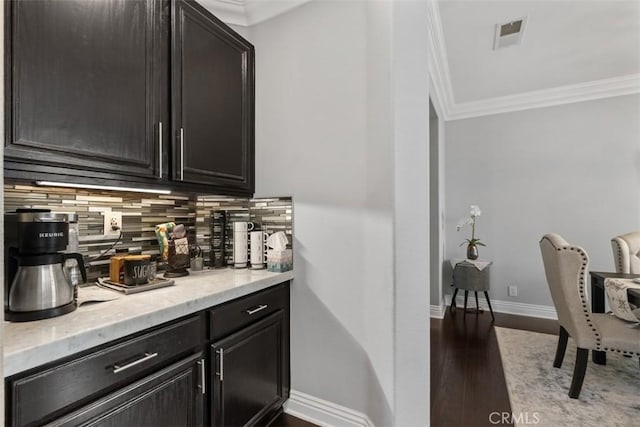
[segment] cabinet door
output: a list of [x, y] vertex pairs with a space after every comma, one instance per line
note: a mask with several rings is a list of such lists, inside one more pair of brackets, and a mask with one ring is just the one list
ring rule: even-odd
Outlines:
[[183, 360], [163, 370], [149, 376], [135, 383], [73, 413], [52, 422], [50, 426], [97, 426], [106, 427], [139, 426], [169, 427], [182, 426], [202, 426], [204, 417], [203, 395], [204, 367], [204, 359], [198, 354]]
[[254, 51], [253, 46], [195, 2], [178, 0], [172, 10], [172, 101], [174, 138], [173, 151], [174, 164], [173, 178], [182, 181], [215, 185], [253, 193], [254, 183]]
[[268, 419], [272, 411], [279, 410], [285, 399], [283, 382], [284, 360], [283, 324], [284, 318], [284, 311], [279, 311], [212, 345], [212, 355], [213, 365], [211, 369], [212, 398], [212, 424], [216, 426], [232, 427], [258, 424]]
[[166, 103], [166, 90], [161, 83], [167, 76], [161, 65], [164, 56], [162, 44], [168, 39], [162, 35], [164, 2], [158, 0], [31, 0], [9, 2], [7, 74], [10, 94], [6, 120], [5, 157], [16, 162], [39, 165], [43, 171], [53, 166], [64, 168], [64, 174], [87, 176], [86, 170], [130, 176], [161, 177], [160, 127], [162, 102]]

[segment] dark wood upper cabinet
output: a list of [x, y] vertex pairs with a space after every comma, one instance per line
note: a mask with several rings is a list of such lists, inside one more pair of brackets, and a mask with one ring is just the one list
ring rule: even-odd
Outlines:
[[90, 175], [85, 172], [90, 171], [159, 179], [167, 172], [161, 166], [160, 123], [167, 114], [167, 72], [162, 64], [166, 62], [166, 34], [167, 3], [155, 0], [32, 0], [7, 2], [7, 55], [6, 60], [7, 87], [5, 157], [17, 163], [64, 167], [68, 174]]
[[172, 37], [171, 50], [172, 66], [173, 176], [174, 180], [235, 188], [242, 191], [254, 192], [254, 49], [252, 45], [194, 1], [177, 0], [172, 7]]
[[20, 179], [68, 180], [94, 184], [169, 186], [181, 191], [213, 192], [246, 196], [254, 194], [254, 49], [251, 44], [197, 3], [189, 0], [12, 0], [6, 3], [5, 72], [5, 177]]

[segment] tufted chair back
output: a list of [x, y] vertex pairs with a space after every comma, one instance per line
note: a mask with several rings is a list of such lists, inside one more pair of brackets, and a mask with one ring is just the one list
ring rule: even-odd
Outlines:
[[640, 232], [632, 232], [615, 237], [611, 241], [616, 271], [617, 273], [640, 274]]
[[582, 248], [570, 245], [560, 236], [556, 234], [547, 234], [540, 240], [540, 245], [547, 282], [550, 289], [554, 305], [557, 312], [559, 324], [566, 329], [570, 336], [574, 338], [578, 347], [583, 348], [597, 349], [600, 345], [600, 336], [593, 322], [586, 291], [588, 264], [588, 256]]

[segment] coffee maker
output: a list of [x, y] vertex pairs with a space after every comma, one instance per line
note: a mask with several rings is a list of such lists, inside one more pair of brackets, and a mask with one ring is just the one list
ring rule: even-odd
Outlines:
[[67, 246], [69, 225], [67, 221], [67, 215], [53, 213], [49, 210], [31, 209], [20, 209], [15, 212], [5, 214], [5, 319], [11, 321], [25, 321], [38, 320], [58, 316], [75, 310], [77, 306], [74, 297], [74, 286], [63, 268], [66, 259], [76, 259], [82, 278], [86, 282], [86, 271], [82, 256], [77, 253], [63, 253]]

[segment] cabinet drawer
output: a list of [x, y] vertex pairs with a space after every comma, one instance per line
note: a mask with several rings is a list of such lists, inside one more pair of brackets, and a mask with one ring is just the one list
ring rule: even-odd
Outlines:
[[40, 424], [54, 415], [60, 415], [78, 405], [89, 402], [111, 390], [129, 383], [154, 369], [158, 369], [182, 355], [197, 351], [203, 343], [204, 330], [201, 316], [196, 316], [148, 333], [26, 377], [11, 382], [12, 401], [12, 415], [13, 425], [19, 426]]
[[276, 311], [285, 307], [288, 288], [285, 284], [281, 284], [216, 307], [210, 310], [210, 339], [217, 340], [239, 329]]
[[[127, 427], [150, 426], [175, 426], [190, 427], [203, 425], [203, 395], [201, 391], [203, 375], [201, 361], [202, 353], [200, 352], [142, 378], [79, 409], [45, 425], [45, 427], [65, 427], [86, 426], [99, 427], [116, 426]], [[173, 403], [168, 406], [166, 402]]]

